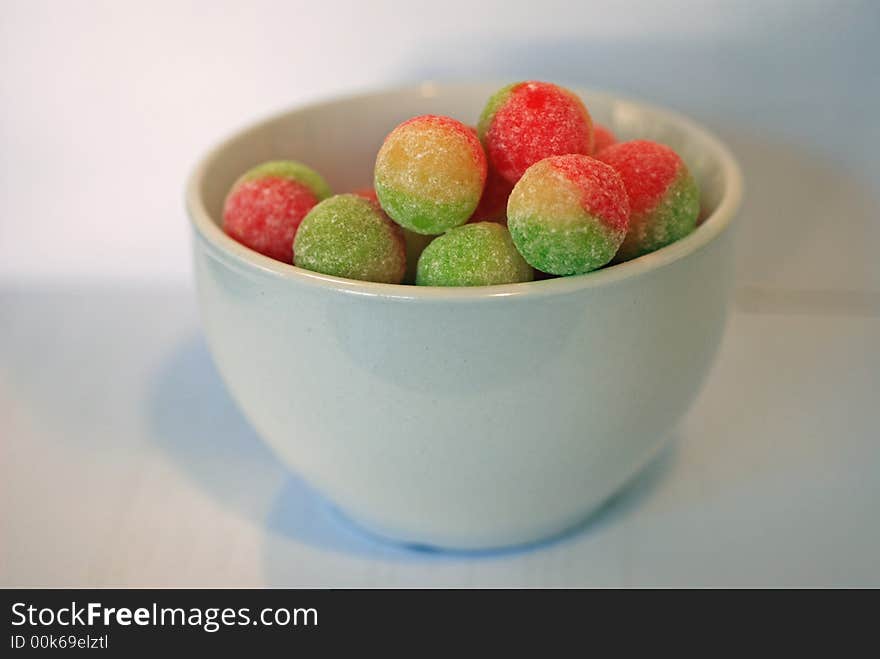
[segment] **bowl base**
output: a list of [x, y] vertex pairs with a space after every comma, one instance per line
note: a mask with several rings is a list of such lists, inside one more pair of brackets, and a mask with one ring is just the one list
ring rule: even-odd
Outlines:
[[432, 535], [428, 536], [399, 529], [391, 529], [381, 523], [333, 504], [334, 509], [340, 518], [370, 538], [414, 552], [459, 554], [473, 556], [527, 551], [555, 544], [588, 529], [603, 517], [603, 513], [610, 508], [630, 491], [640, 487], [642, 477], [658, 462], [664, 461], [664, 454], [670, 441], [664, 440], [659, 442], [643, 461], [604, 498], [563, 522], [550, 525], [531, 525], [516, 532], [476, 537]]

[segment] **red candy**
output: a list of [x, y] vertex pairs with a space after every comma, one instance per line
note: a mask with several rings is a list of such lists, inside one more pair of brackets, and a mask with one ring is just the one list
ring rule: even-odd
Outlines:
[[593, 126], [593, 153], [598, 154], [603, 149], [616, 143], [616, 138], [612, 132], [609, 129], [602, 125], [594, 123]]
[[224, 231], [237, 241], [262, 254], [287, 263], [293, 263], [293, 239], [300, 224], [308, 211], [320, 201], [311, 189], [298, 181], [277, 177], [265, 177], [241, 183], [234, 188], [227, 199], [224, 211]]
[[473, 223], [484, 221], [490, 221], [505, 224], [506, 220], [507, 201], [514, 186], [496, 173], [493, 169], [489, 169], [485, 186], [478, 206], [468, 222]]
[[669, 147], [659, 143], [643, 140], [635, 140], [613, 145], [597, 154], [597, 158], [608, 164], [620, 173], [628, 192], [631, 212], [637, 214], [652, 210], [679, 174], [683, 166], [681, 158]]
[[592, 153], [592, 122], [586, 108], [576, 95], [556, 85], [542, 82], [523, 82], [501, 91], [492, 98], [481, 120], [481, 133], [491, 166], [511, 184], [515, 184], [529, 166], [549, 156]]

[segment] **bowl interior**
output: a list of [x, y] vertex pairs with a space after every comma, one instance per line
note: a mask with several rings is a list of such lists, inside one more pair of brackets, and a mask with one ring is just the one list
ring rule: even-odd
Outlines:
[[[262, 121], [238, 133], [215, 148], [199, 165], [189, 183], [188, 202], [195, 226], [215, 246], [269, 269], [306, 273], [295, 266], [274, 262], [237, 245], [220, 231], [224, 199], [232, 183], [248, 168], [270, 159], [289, 158], [305, 162], [325, 176], [336, 193], [371, 185], [375, 156], [385, 136], [400, 122], [419, 114], [445, 114], [474, 126], [487, 98], [499, 84], [425, 84], [349, 97], [311, 105]], [[655, 255], [674, 247], [682, 254], [712, 238], [695, 234], [719, 233], [738, 207], [741, 184], [737, 166], [725, 147], [707, 131], [679, 114], [607, 93], [578, 89], [594, 120], [607, 126], [622, 140], [645, 138], [667, 143], [681, 155], [700, 185], [702, 224], [694, 234], [643, 259], [659, 262]], [[607, 271], [633, 267], [632, 261], [577, 278], [584, 279]], [[557, 279], [535, 284], [551, 284]]]

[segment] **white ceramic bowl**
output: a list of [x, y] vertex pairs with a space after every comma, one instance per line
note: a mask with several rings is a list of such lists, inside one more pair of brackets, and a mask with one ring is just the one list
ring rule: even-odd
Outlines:
[[188, 183], [187, 202], [194, 232], [195, 269], [205, 333], [220, 373], [246, 416], [283, 461], [363, 525], [389, 538], [447, 548], [477, 549], [533, 542], [579, 523], [654, 457], [696, 395], [722, 336], [732, 275], [732, 240], [727, 229], [741, 202], [741, 175], [728, 150], [706, 130], [677, 114], [606, 94], [579, 90], [595, 120], [610, 126], [621, 139], [641, 137], [663, 141], [679, 151], [700, 183], [706, 219], [692, 235], [652, 254], [586, 275], [495, 287], [432, 288], [359, 282], [313, 273], [263, 257], [228, 238], [219, 227], [224, 196], [238, 175], [259, 162], [284, 156], [304, 161], [325, 175], [337, 192], [371, 184], [373, 160], [384, 136], [401, 120], [424, 113], [447, 114], [473, 124], [495, 84], [424, 85], [351, 97], [297, 109], [252, 126], [219, 145], [199, 164]]

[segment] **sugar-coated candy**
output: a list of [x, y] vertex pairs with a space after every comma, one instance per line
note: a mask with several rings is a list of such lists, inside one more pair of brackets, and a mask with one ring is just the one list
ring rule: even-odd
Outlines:
[[600, 124], [594, 123], [593, 126], [593, 152], [594, 154], [599, 152], [605, 148], [617, 142], [615, 135], [606, 127]]
[[374, 185], [381, 206], [392, 219], [403, 227], [420, 234], [437, 235], [466, 222], [478, 205], [486, 179], [487, 167], [484, 151], [472, 128], [452, 118], [433, 115], [424, 115], [409, 120], [396, 127], [386, 138], [377, 156], [374, 175]]
[[533, 270], [516, 249], [506, 228], [496, 222], [468, 223], [434, 239], [425, 249], [418, 262], [416, 284], [426, 286], [481, 286], [531, 281], [534, 277]]
[[483, 194], [476, 209], [468, 222], [474, 223], [484, 221], [488, 221], [506, 224], [506, 212], [507, 202], [513, 185], [499, 175], [493, 168], [489, 168]]
[[376, 203], [355, 194], [343, 194], [328, 198], [312, 208], [303, 220], [296, 234], [294, 245], [295, 265], [315, 272], [360, 280], [388, 283], [401, 283], [406, 269], [405, 245], [401, 229], [385, 215]]
[[305, 165], [294, 161], [271, 161], [250, 169], [235, 182], [225, 200], [223, 215], [223, 227], [226, 233], [239, 242], [260, 253], [284, 262], [292, 263], [294, 237], [303, 218], [311, 208], [331, 194], [328, 184], [318, 173]]
[[[402, 228], [403, 235], [406, 249], [406, 270], [403, 283], [415, 284], [417, 263], [420, 256], [425, 247], [431, 242], [434, 237], [433, 235], [424, 235]], [[356, 189], [352, 193], [374, 202], [378, 205], [378, 198], [373, 187], [369, 186]]]
[[477, 132], [484, 145], [490, 166], [511, 184], [515, 184], [530, 166], [546, 157], [558, 155], [592, 153], [592, 121], [586, 108], [578, 96], [565, 88], [546, 82], [529, 81], [508, 85], [491, 96], [480, 117]]
[[656, 250], [689, 234], [695, 228], [699, 213], [699, 193], [697, 185], [682, 159], [669, 146], [645, 140], [637, 140], [613, 145], [602, 150], [596, 157], [614, 168], [620, 175], [627, 190], [631, 212], [630, 226], [626, 237], [615, 259], [616, 262], [625, 261]]
[[508, 204], [508, 226], [514, 243], [527, 262], [542, 272], [559, 275], [582, 274], [607, 264], [614, 256], [626, 236], [630, 210], [626, 189], [620, 176], [613, 168], [589, 156], [573, 154], [546, 158], [529, 168], [513, 189]]

